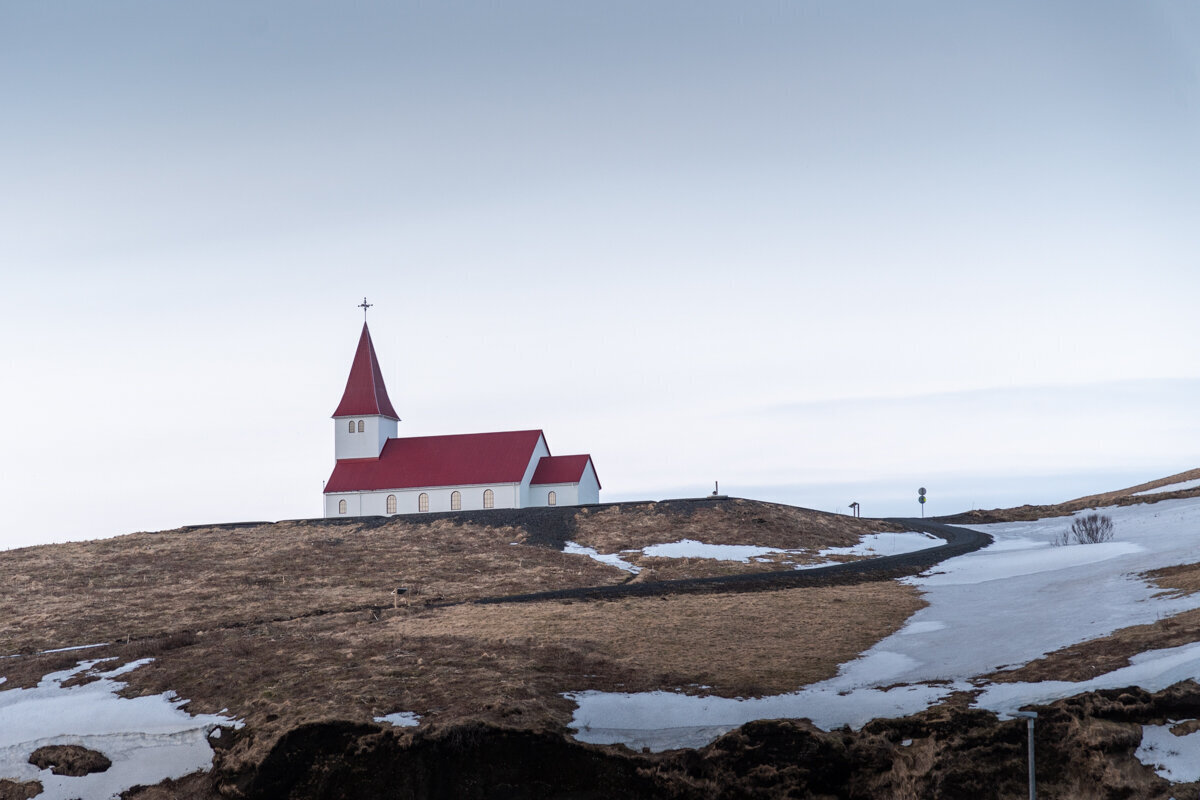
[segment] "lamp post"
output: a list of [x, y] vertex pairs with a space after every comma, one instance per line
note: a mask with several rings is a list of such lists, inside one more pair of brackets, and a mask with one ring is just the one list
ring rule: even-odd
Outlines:
[[1028, 739], [1028, 774], [1029, 800], [1036, 800], [1035, 769], [1034, 738], [1034, 729], [1035, 721], [1038, 716], [1036, 712], [1018, 711], [1012, 712], [1012, 716], [1026, 719], [1027, 723]]

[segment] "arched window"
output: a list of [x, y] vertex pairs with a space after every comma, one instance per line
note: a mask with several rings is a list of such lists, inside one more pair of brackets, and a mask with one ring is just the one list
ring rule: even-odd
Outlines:
[[427, 493], [420, 493], [418, 500], [418, 508], [420, 512], [429, 512], [429, 497]]
[[395, 495], [388, 495], [386, 502], [387, 514], [395, 514], [397, 510], [397, 500]]
[[547, 497], [547, 503], [550, 507], [556, 505], [556, 492], [550, 491]]
[[349, 432], [354, 434], [355, 430], [355, 424], [354, 420], [350, 420], [349, 423]]
[[490, 489], [486, 489], [483, 494], [483, 508], [490, 509], [494, 507], [494, 492]]
[[363, 420], [358, 420], [357, 426], [357, 430], [360, 434], [365, 431], [365, 426]]
[[347, 500], [343, 499], [339, 501], [338, 508], [338, 514], [347, 514]]
[[461, 509], [461, 494], [458, 490], [451, 493], [451, 510], [457, 511]]

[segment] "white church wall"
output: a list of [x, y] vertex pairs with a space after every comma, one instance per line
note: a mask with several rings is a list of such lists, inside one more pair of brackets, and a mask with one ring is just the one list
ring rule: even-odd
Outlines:
[[[520, 496], [520, 484], [486, 484], [445, 487], [424, 487], [412, 489], [338, 493], [326, 495], [325, 502], [326, 517], [349, 516], [388, 516], [387, 501], [388, 495], [396, 495], [396, 514], [421, 514], [419, 500], [423, 492], [429, 497], [428, 512], [451, 511], [452, 492], [459, 491], [461, 496], [461, 510], [479, 510], [484, 508], [484, 492], [489, 489], [493, 491], [494, 508], [515, 508], [517, 500]], [[347, 514], [339, 514], [339, 500], [347, 500]]]
[[[362, 493], [352, 493], [329, 494], [325, 496], [325, 517], [349, 516], [363, 516]], [[339, 513], [339, 503], [342, 499], [346, 501], [347, 509], [345, 514]]]
[[548, 447], [543, 436], [539, 435], [539, 438], [534, 448], [528, 465], [520, 483], [519, 505], [515, 507], [527, 507], [533, 504], [530, 495], [530, 483], [541, 459], [549, 455]]
[[540, 507], [549, 505], [549, 492], [555, 492], [555, 506], [578, 505], [578, 485], [573, 483], [563, 483], [559, 484], [541, 484], [530, 487], [530, 506]]
[[577, 496], [576, 503], [581, 505], [599, 503], [599, 493], [600, 489], [599, 482], [590, 460], [589, 460], [585, 466], [580, 482], [577, 487]]
[[[371, 414], [371, 416], [334, 417], [335, 443], [335, 459], [358, 458], [377, 458], [387, 438], [397, 436], [397, 421], [386, 417]], [[365, 424], [363, 433], [357, 432], [357, 423], [360, 419]], [[348, 426], [352, 420], [355, 424], [355, 432], [351, 433]]]

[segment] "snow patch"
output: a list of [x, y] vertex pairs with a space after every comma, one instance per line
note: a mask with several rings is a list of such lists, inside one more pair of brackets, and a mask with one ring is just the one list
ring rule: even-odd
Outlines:
[[[18, 781], [38, 780], [44, 787], [37, 800], [65, 800], [82, 797], [107, 800], [138, 784], [149, 785], [211, 768], [213, 752], [207, 737], [221, 726], [239, 728], [243, 723], [221, 715], [191, 715], [180, 708], [188, 702], [169, 693], [126, 699], [115, 694], [126, 685], [113, 679], [153, 660], [143, 659], [95, 675], [99, 679], [80, 686], [62, 687], [63, 681], [91, 669], [98, 661], [83, 661], [71, 669], [45, 675], [34, 689], [14, 688], [0, 691], [0, 777]], [[28, 763], [31, 752], [45, 745], [79, 745], [105, 754], [113, 763], [107, 771], [80, 777], [57, 775]]]
[[771, 553], [790, 552], [767, 547], [744, 545], [727, 545], [705, 544], [694, 540], [684, 539], [676, 542], [652, 545], [641, 549], [644, 555], [650, 557], [675, 558], [697, 558], [748, 563], [752, 557], [763, 557]]
[[941, 545], [945, 543], [941, 538], [926, 533], [909, 531], [868, 534], [863, 536], [858, 544], [853, 546], [829, 548], [819, 551], [822, 557], [838, 556], [861, 556], [876, 557], [909, 553]]
[[593, 548], [583, 546], [573, 541], [569, 541], [564, 545], [563, 553], [584, 555], [598, 562], [617, 567], [633, 574], [639, 573], [641, 568], [624, 560], [617, 554], [601, 554]]
[[887, 690], [873, 689], [847, 694], [829, 686], [814, 687], [794, 693], [758, 698], [701, 697], [661, 691], [631, 694], [590, 691], [563, 695], [578, 704], [570, 725], [579, 741], [597, 744], [623, 743], [636, 749], [647, 747], [655, 753], [670, 749], [701, 747], [728, 731], [753, 720], [783, 718], [807, 718], [820, 727], [830, 729], [845, 724], [857, 729], [876, 717], [906, 716], [943, 698], [953, 690], [950, 686], [901, 686]]
[[420, 715], [413, 712], [396, 712], [385, 716], [374, 717], [374, 722], [387, 723], [397, 727], [410, 727], [419, 725]]
[[1200, 731], [1178, 737], [1170, 732], [1172, 725], [1155, 726], [1145, 725], [1143, 731], [1141, 743], [1135, 755], [1142, 763], [1153, 768], [1158, 775], [1174, 783], [1194, 782], [1200, 780]]
[[1161, 493], [1189, 490], [1196, 488], [1200, 488], [1200, 479], [1188, 481], [1168, 485], [1135, 493], [1131, 496], [1143, 496]]
[[1144, 652], [1131, 658], [1130, 665], [1082, 682], [1058, 681], [1047, 681], [1032, 683], [1008, 683], [988, 684], [974, 702], [975, 706], [1007, 715], [1027, 705], [1042, 705], [1091, 691], [1137, 686], [1151, 692], [1159, 691], [1181, 681], [1194, 678], [1200, 674], [1200, 642], [1177, 647]]

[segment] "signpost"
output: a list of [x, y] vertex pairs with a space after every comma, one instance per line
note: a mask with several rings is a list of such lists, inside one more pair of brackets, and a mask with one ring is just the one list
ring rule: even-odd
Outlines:
[[921, 514], [923, 519], [924, 513], [924, 505], [927, 499], [926, 496], [926, 489], [923, 487], [918, 489], [918, 500], [920, 504], [921, 508]]

